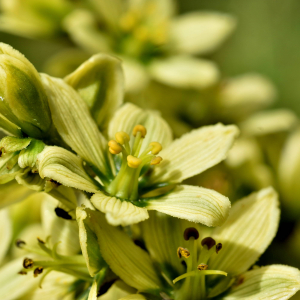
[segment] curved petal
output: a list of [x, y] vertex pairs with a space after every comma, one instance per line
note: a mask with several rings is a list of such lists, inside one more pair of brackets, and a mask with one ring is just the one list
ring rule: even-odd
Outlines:
[[122, 281], [121, 280], [117, 280], [108, 290], [105, 294], [99, 297], [98, 296], [98, 300], [107, 300], [118, 299], [118, 300], [122, 297], [124, 297], [131, 294], [135, 292], [135, 289], [132, 288], [126, 284]]
[[176, 140], [160, 152], [160, 156], [164, 159], [159, 165], [155, 167], [153, 172], [150, 176], [150, 180], [152, 183], [163, 182], [168, 182], [177, 183], [198, 174], [215, 165], [226, 158], [227, 154], [239, 132], [236, 126], [233, 125], [225, 126], [221, 124], [210, 126], [206, 126], [192, 131], [184, 135], [180, 138]]
[[[40, 195], [42, 202], [41, 212], [42, 224], [44, 231], [44, 236], [51, 236], [51, 240], [52, 246], [58, 242], [57, 250], [59, 254], [64, 255], [74, 255], [80, 252], [80, 248], [78, 236], [78, 228], [77, 223], [73, 220], [66, 220], [57, 216], [55, 212], [55, 208], [60, 207], [59, 202], [47, 194], [44, 193]], [[63, 210], [64, 208], [68, 213], [68, 211], [64, 206]]]
[[205, 54], [214, 50], [225, 40], [234, 29], [236, 23], [234, 18], [227, 14], [211, 12], [193, 12], [184, 14], [172, 20], [170, 27], [170, 42], [174, 50], [181, 53], [194, 54]]
[[92, 211], [86, 208], [87, 213], [88, 213], [99, 242], [100, 250], [105, 260], [113, 271], [116, 274], [127, 284], [139, 290], [143, 291], [152, 289], [153, 290], [157, 290], [162, 286], [153, 264], [147, 252], [146, 252], [136, 245], [134, 243], [126, 233], [108, 224], [102, 214], [96, 211]]
[[179, 88], [192, 89], [202, 89], [210, 87], [216, 83], [219, 79], [220, 74], [216, 64], [208, 60], [201, 59], [185, 56], [174, 56], [169, 58], [163, 59], [157, 59], [153, 61], [150, 65], [148, 69], [150, 73], [154, 79], [165, 84]]
[[143, 221], [149, 218], [148, 212], [145, 208], [141, 208], [134, 205], [130, 202], [126, 201], [122, 201], [114, 197], [108, 196], [101, 192], [98, 192], [92, 196], [90, 200], [95, 207], [100, 211], [106, 214], [106, 218], [108, 222], [112, 225], [116, 226], [120, 225], [125, 226]]
[[207, 226], [213, 227], [222, 225], [228, 216], [230, 207], [230, 202], [228, 198], [212, 190], [204, 188], [186, 185], [180, 185], [168, 194], [158, 198], [150, 200], [146, 200], [146, 208], [149, 210], [156, 210], [175, 217], [188, 220], [192, 222], [201, 223]]
[[212, 236], [218, 243], [222, 243], [223, 247], [220, 252], [209, 260], [209, 268], [224, 271], [234, 276], [247, 270], [259, 257], [266, 249], [273, 239], [277, 231], [279, 221], [278, 194], [271, 188], [266, 188], [243, 199], [235, 203], [232, 208], [229, 217], [223, 226], [214, 230]]
[[110, 167], [107, 155], [107, 145], [106, 140], [99, 131], [96, 124], [91, 116], [87, 106], [75, 90], [61, 79], [54, 78], [44, 74], [41, 74], [43, 83], [46, 90], [54, 124], [64, 141], [79, 155], [90, 164], [95, 166], [102, 174], [110, 176]]
[[300, 288], [300, 273], [298, 269], [282, 265], [272, 265], [249, 271], [243, 274], [238, 278], [238, 282], [231, 290], [228, 295], [223, 298], [225, 300], [234, 300], [239, 299], [248, 300], [252, 299], [269, 300], [269, 299], [276, 300], [283, 300], [290, 299]]
[[10, 220], [9, 213], [7, 209], [4, 209], [0, 210], [0, 238], [1, 242], [0, 253], [0, 264], [1, 264], [5, 256], [10, 244], [12, 236], [12, 225]]
[[298, 123], [298, 119], [296, 115], [292, 111], [285, 109], [278, 109], [264, 112], [260, 112], [253, 115], [246, 120], [240, 123], [239, 126], [242, 132], [247, 135], [252, 136], [257, 136], [270, 134], [289, 130], [294, 127]]
[[172, 132], [170, 127], [163, 118], [160, 117], [159, 114], [154, 111], [150, 111], [144, 110], [130, 103], [127, 103], [121, 107], [115, 114], [109, 125], [108, 132], [110, 138], [113, 139], [115, 138], [115, 134], [119, 131], [123, 131], [131, 135], [133, 129], [136, 125], [140, 124], [145, 126], [147, 130], [147, 134], [144, 140], [142, 147], [140, 151], [141, 152], [150, 144], [148, 143], [155, 141], [161, 143], [163, 148], [167, 146], [171, 143], [172, 139]]
[[66, 186], [75, 188], [90, 192], [96, 192], [99, 188], [96, 183], [92, 178], [88, 176], [83, 167], [83, 163], [82, 159], [77, 156], [69, 151], [59, 147], [53, 146], [46, 146], [44, 150], [38, 155], [38, 163], [39, 173], [42, 179], [43, 178], [47, 177], [56, 181]]
[[123, 74], [120, 60], [112, 56], [105, 54], [98, 54], [93, 56], [76, 69], [76, 70], [65, 78], [65, 81], [75, 89], [87, 104], [94, 119], [99, 127], [104, 130], [108, 126], [108, 122], [112, 117], [115, 111], [123, 102], [123, 80]]

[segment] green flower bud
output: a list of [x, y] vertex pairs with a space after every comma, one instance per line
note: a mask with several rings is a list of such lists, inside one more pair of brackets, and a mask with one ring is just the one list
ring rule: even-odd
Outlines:
[[50, 110], [48, 104], [46, 95], [41, 82], [39, 74], [30, 62], [20, 53], [8, 45], [0, 43], [0, 75], [1, 79], [0, 84], [0, 114], [9, 121], [21, 128], [22, 132], [31, 137], [37, 138], [41, 138], [46, 135], [52, 124]]

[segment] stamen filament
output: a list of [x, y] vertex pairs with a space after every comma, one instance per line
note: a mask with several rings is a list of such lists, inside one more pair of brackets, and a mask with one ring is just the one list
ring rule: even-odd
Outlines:
[[216, 270], [205, 270], [201, 271], [196, 270], [189, 272], [188, 272], [181, 275], [174, 279], [173, 282], [174, 284], [179, 281], [185, 278], [190, 277], [196, 276], [213, 275], [222, 275], [227, 276], [227, 273], [222, 271]]

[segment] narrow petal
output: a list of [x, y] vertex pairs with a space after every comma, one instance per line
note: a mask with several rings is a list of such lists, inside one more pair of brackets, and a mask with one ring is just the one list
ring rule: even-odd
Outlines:
[[298, 269], [282, 265], [272, 265], [249, 271], [239, 276], [238, 282], [231, 290], [228, 295], [221, 299], [228, 300], [242, 299], [245, 300], [255, 299], [266, 300], [283, 300], [290, 299], [300, 288], [300, 273]]
[[76, 211], [76, 218], [78, 223], [79, 231], [79, 237], [82, 253], [85, 259], [89, 272], [92, 277], [96, 275], [106, 263], [104, 262], [102, 257], [100, 251], [96, 235], [93, 231], [93, 227], [91, 223], [85, 210], [80, 207], [78, 207]]
[[95, 166], [103, 175], [109, 175], [110, 167], [107, 155], [107, 144], [105, 139], [99, 131], [96, 124], [91, 116], [87, 106], [76, 91], [62, 80], [42, 74], [42, 78], [47, 94], [54, 124], [64, 141], [79, 155], [90, 164]]
[[165, 84], [179, 88], [194, 89], [200, 89], [207, 88], [215, 84], [219, 79], [220, 75], [216, 65], [212, 62], [208, 60], [201, 59], [185, 56], [175, 56], [170, 58], [162, 59], [157, 59], [153, 61], [149, 67], [149, 71], [154, 79]]
[[123, 75], [120, 60], [112, 56], [105, 54], [98, 54], [93, 56], [73, 72], [65, 78], [65, 81], [75, 89], [87, 104], [94, 119], [99, 127], [103, 130], [107, 128], [108, 123], [115, 111], [123, 102]]
[[126, 233], [108, 224], [103, 215], [99, 212], [86, 209], [86, 210], [90, 216], [90, 219], [93, 224], [98, 240], [101, 252], [105, 260], [113, 271], [116, 274], [127, 284], [139, 290], [143, 291], [152, 289], [153, 290], [159, 290], [161, 283], [149, 255], [132, 241]]
[[146, 208], [149, 210], [156, 210], [175, 217], [188, 220], [192, 222], [201, 223], [207, 226], [211, 226], [213, 227], [222, 225], [228, 216], [230, 207], [230, 202], [228, 198], [212, 190], [204, 188], [186, 185], [180, 185], [168, 194], [164, 196], [151, 200], [146, 201]]
[[0, 238], [1, 242], [0, 253], [0, 264], [1, 264], [5, 256], [10, 244], [12, 236], [12, 226], [9, 215], [9, 211], [7, 209], [4, 209], [0, 210]]
[[88, 176], [83, 167], [83, 163], [82, 159], [78, 157], [74, 154], [62, 148], [54, 146], [48, 146], [38, 155], [39, 165], [39, 173], [42, 178], [47, 177], [56, 181], [68, 187], [73, 187], [85, 191], [92, 192], [96, 192], [98, 189], [98, 187], [93, 179]]
[[114, 197], [108, 196], [102, 192], [98, 192], [92, 196], [91, 201], [94, 206], [100, 211], [106, 214], [107, 221], [112, 225], [116, 226], [120, 225], [125, 226], [143, 221], [149, 218], [148, 214], [147, 209], [138, 207], [127, 201], [122, 201]]
[[2, 114], [0, 114], [0, 130], [1, 130], [7, 134], [10, 134], [18, 137], [22, 137], [23, 134], [21, 128], [19, 127], [15, 124], [10, 121]]
[[214, 230], [212, 236], [218, 243], [222, 243], [223, 247], [221, 251], [210, 259], [209, 264], [209, 268], [227, 272], [231, 275], [236, 275], [246, 271], [259, 257], [266, 249], [273, 239], [277, 231], [279, 221], [278, 194], [271, 188], [266, 188], [243, 199], [235, 203], [230, 211], [230, 215], [223, 226]]
[[239, 124], [241, 131], [245, 134], [251, 136], [257, 136], [270, 134], [289, 130], [294, 127], [295, 127], [298, 122], [298, 118], [292, 111], [285, 109], [279, 109], [265, 112], [260, 112], [253, 115], [251, 117]]
[[151, 175], [150, 180], [152, 183], [163, 182], [168, 182], [177, 183], [198, 174], [215, 165], [226, 158], [227, 154], [233, 143], [238, 133], [237, 127], [233, 125], [225, 126], [221, 124], [210, 126], [206, 126], [192, 131], [184, 135], [180, 138], [176, 140], [166, 148], [159, 153], [163, 160], [159, 165], [154, 168], [154, 171]]
[[[75, 220], [66, 220], [56, 215], [55, 210], [57, 207], [61, 207], [61, 203], [59, 206], [59, 202], [50, 196], [44, 193], [40, 194], [40, 200], [42, 200], [41, 214], [42, 222], [43, 227], [45, 236], [51, 236], [51, 241], [53, 245], [59, 242], [57, 249], [58, 253], [64, 255], [74, 255], [80, 252], [80, 246], [78, 236], [78, 226]], [[64, 207], [62, 208], [70, 214], [73, 212], [68, 212], [68, 208]]]
[[98, 296], [98, 300], [107, 300], [118, 299], [118, 300], [122, 297], [124, 297], [131, 294], [135, 292], [135, 289], [129, 286], [122, 281], [121, 280], [117, 280], [108, 290], [105, 294], [99, 297]]
[[115, 135], [118, 131], [123, 131], [131, 135], [134, 127], [139, 124], [145, 126], [147, 130], [147, 134], [142, 145], [141, 152], [153, 141], [161, 143], [163, 148], [167, 146], [171, 143], [172, 139], [172, 132], [170, 127], [163, 118], [160, 117], [159, 114], [153, 111], [146, 111], [130, 103], [127, 103], [121, 107], [115, 114], [109, 125], [108, 133], [110, 138], [114, 139]]
[[98, 288], [97, 282], [95, 279], [90, 290], [89, 295], [87, 300], [97, 300]]
[[24, 200], [28, 197], [34, 193], [34, 191], [27, 188], [21, 185], [20, 185], [15, 181], [10, 181], [10, 182], [0, 185], [0, 208], [6, 207], [7, 206], [18, 202]]

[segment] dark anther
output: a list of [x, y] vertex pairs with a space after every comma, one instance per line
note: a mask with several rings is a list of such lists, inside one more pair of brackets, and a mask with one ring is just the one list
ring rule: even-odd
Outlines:
[[18, 273], [18, 274], [23, 275], [27, 275], [27, 272], [25, 271], [21, 271], [19, 272]]
[[2, 146], [0, 149], [0, 157], [2, 157], [3, 151], [2, 149], [4, 148]]
[[201, 245], [204, 246], [206, 245], [209, 251], [214, 245], [215, 247], [216, 243], [214, 239], [210, 237], [208, 237], [204, 238], [201, 242]]
[[34, 271], [34, 277], [36, 277], [43, 272], [43, 268], [41, 267], [37, 267]]
[[21, 247], [27, 244], [22, 240], [18, 239], [15, 241], [15, 245], [19, 248], [23, 248]]
[[50, 179], [50, 182], [56, 184], [54, 185], [59, 186], [62, 184], [52, 179]]
[[68, 220], [72, 220], [72, 217], [68, 212], [61, 208], [57, 207], [56, 206], [55, 211], [56, 215], [61, 218]]
[[222, 248], [222, 244], [220, 243], [219, 242], [216, 246], [216, 251], [217, 255], [218, 253]]
[[184, 232], [184, 238], [185, 240], [189, 240], [192, 236], [196, 241], [199, 237], [199, 233], [196, 228], [192, 227], [188, 228], [186, 228]]
[[45, 242], [41, 239], [38, 237], [37, 238], [38, 242], [42, 244], [45, 244]]
[[189, 253], [188, 249], [181, 247], [180, 246], [177, 250], [177, 254], [179, 258], [186, 257], [184, 258], [188, 258], [190, 255], [190, 251]]
[[209, 265], [205, 264], [202, 263], [198, 265], [197, 268], [199, 271], [206, 270], [207, 270], [208, 266]]
[[28, 258], [25, 258], [23, 262], [23, 266], [25, 269], [29, 269], [32, 268], [34, 263], [32, 259]]

